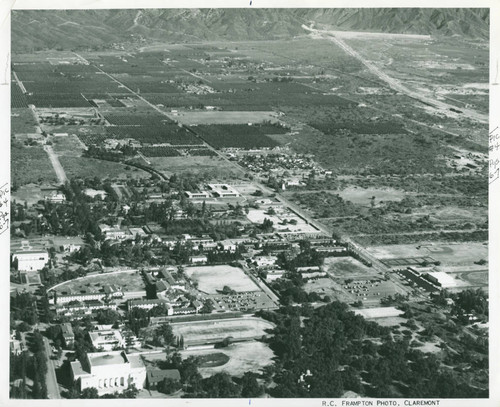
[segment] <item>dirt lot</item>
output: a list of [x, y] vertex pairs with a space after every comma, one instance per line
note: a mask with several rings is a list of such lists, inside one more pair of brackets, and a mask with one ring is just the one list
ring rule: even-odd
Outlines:
[[369, 188], [349, 187], [337, 193], [344, 199], [360, 205], [369, 205], [372, 197], [375, 196], [375, 202], [377, 203], [381, 201], [400, 201], [404, 198], [406, 194], [402, 191], [397, 190], [392, 188], [386, 188], [382, 189], [378, 188]]
[[481, 243], [469, 242], [467, 243], [450, 243], [438, 244], [438, 243], [422, 246], [417, 250], [418, 244], [397, 245], [371, 246], [366, 248], [371, 254], [380, 259], [415, 257], [429, 256], [440, 262], [444, 266], [472, 265], [475, 261], [488, 258], [488, 246]]
[[255, 338], [259, 338], [266, 334], [265, 330], [274, 328], [274, 324], [259, 318], [235, 318], [234, 319], [207, 321], [192, 322], [186, 323], [176, 323], [172, 324], [174, 334], [178, 336], [182, 335], [187, 345], [210, 343], [218, 342], [227, 337], [231, 337], [237, 340], [242, 340]]
[[185, 272], [188, 277], [198, 282], [198, 289], [204, 293], [213, 294], [217, 294], [217, 290], [222, 290], [224, 286], [228, 286], [232, 289], [238, 292], [253, 291], [259, 291], [259, 289], [248, 276], [244, 273], [242, 269], [235, 267], [223, 265], [219, 266], [212, 266], [190, 267], [186, 268]]
[[326, 257], [325, 260], [325, 267], [328, 272], [331, 273], [332, 277], [340, 277], [344, 278], [355, 277], [363, 277], [372, 276], [378, 273], [372, 268], [367, 267], [357, 260], [351, 257]]
[[183, 111], [185, 112], [180, 112], [176, 119], [180, 122], [187, 125], [208, 124], [236, 124], [259, 123], [266, 120], [277, 121], [275, 112], [269, 111], [239, 111], [235, 112], [231, 111], [207, 111], [193, 112]]

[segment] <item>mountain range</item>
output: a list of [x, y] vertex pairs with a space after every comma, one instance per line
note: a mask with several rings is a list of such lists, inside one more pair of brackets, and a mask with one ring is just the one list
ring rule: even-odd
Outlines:
[[489, 39], [489, 9], [427, 9], [379, 8], [279, 9], [243, 8], [220, 9], [147, 9], [87, 10], [13, 10], [12, 15], [12, 52], [32, 51], [38, 49], [65, 49], [93, 47], [128, 41], [139, 36], [148, 39], [169, 42], [191, 42], [213, 40], [264, 40], [293, 37], [307, 33], [301, 28], [302, 24], [318, 24], [337, 30], [422, 34], [437, 36], [458, 36], [470, 39]]

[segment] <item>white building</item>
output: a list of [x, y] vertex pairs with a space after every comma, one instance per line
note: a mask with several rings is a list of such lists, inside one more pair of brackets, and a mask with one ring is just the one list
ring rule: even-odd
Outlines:
[[102, 300], [106, 297], [105, 293], [96, 292], [94, 293], [81, 293], [61, 295], [58, 294], [55, 298], [54, 301], [55, 304], [62, 304], [69, 303], [75, 301], [83, 302], [86, 301], [98, 300]]
[[208, 186], [212, 192], [214, 196], [223, 198], [228, 197], [239, 197], [240, 195], [234, 188], [227, 184], [208, 184]]
[[49, 260], [49, 255], [47, 251], [43, 250], [15, 250], [12, 256], [13, 260], [17, 260], [17, 269], [20, 271], [39, 271], [45, 267]]
[[173, 309], [171, 305], [168, 301], [160, 299], [147, 299], [145, 300], [130, 300], [128, 303], [128, 309], [129, 311], [134, 308], [139, 308], [147, 310], [151, 310], [153, 308], [157, 306], [164, 305], [167, 307], [167, 315], [173, 315]]
[[264, 267], [273, 266], [276, 262], [278, 257], [274, 256], [257, 256], [253, 259], [255, 264], [255, 265], [259, 267]]
[[45, 200], [52, 203], [64, 203], [66, 200], [66, 198], [64, 194], [60, 192], [56, 192], [54, 191], [49, 195], [45, 197]]
[[113, 352], [95, 353], [88, 353], [86, 359], [83, 364], [79, 361], [71, 362], [71, 374], [73, 379], [81, 390], [92, 387], [97, 389], [99, 394], [121, 392], [133, 384], [139, 390], [144, 387], [146, 380], [146, 368], [139, 355], [128, 355], [123, 351], [111, 351]]
[[111, 351], [118, 347], [125, 347], [125, 341], [121, 334], [119, 330], [102, 330], [91, 332], [89, 332], [89, 336], [94, 347], [98, 350]]
[[97, 190], [90, 188], [88, 188], [83, 191], [85, 195], [90, 196], [88, 197], [94, 198], [98, 196], [102, 199], [104, 200], [106, 198], [107, 194], [104, 190]]
[[195, 192], [185, 191], [185, 195], [190, 199], [200, 199], [209, 198], [210, 196], [207, 191]]
[[196, 256], [191, 256], [190, 259], [190, 263], [195, 264], [203, 264], [207, 262], [208, 260], [207, 256], [203, 255], [200, 255]]

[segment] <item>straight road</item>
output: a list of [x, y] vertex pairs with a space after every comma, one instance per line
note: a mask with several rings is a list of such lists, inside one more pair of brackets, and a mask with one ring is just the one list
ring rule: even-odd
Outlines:
[[47, 374], [46, 379], [48, 399], [59, 399], [61, 398], [57, 381], [55, 370], [54, 361], [50, 357], [52, 351], [48, 339], [44, 337], [45, 352], [47, 359]]
[[[333, 42], [347, 53], [360, 61], [371, 72], [389, 85], [394, 90], [397, 92], [403, 93], [412, 98], [419, 100], [424, 103], [430, 105], [448, 115], [451, 109], [457, 109], [457, 107], [429, 97], [410, 89], [403, 85], [397, 80], [391, 77], [372, 62], [366, 59], [359, 53], [332, 32], [324, 30], [315, 30], [303, 25], [302, 27], [307, 30], [319, 35], [320, 37]], [[488, 115], [482, 114], [473, 110], [460, 108], [461, 114], [473, 120], [483, 123], [488, 123], [489, 119]]]
[[50, 145], [46, 145], [45, 144], [44, 149], [47, 153], [49, 156], [50, 160], [55, 172], [58, 179], [61, 184], [65, 184], [68, 180], [64, 170], [57, 156]]

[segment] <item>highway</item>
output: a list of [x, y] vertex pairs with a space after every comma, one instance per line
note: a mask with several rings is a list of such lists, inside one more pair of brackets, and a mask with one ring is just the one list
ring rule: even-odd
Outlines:
[[46, 379], [48, 399], [59, 399], [61, 398], [57, 381], [55, 370], [54, 361], [49, 356], [53, 354], [50, 346], [49, 341], [45, 336], [43, 339], [44, 341], [46, 357], [47, 357], [47, 374]]

